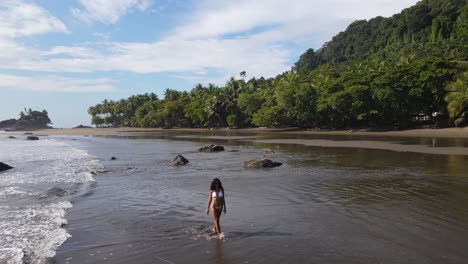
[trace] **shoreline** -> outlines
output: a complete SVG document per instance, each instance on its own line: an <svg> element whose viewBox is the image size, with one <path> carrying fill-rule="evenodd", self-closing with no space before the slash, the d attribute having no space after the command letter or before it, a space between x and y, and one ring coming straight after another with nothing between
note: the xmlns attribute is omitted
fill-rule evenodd
<svg viewBox="0 0 468 264"><path fill-rule="evenodd" d="M199 128L176 128L172 129L150 128L137 128L123 127L121 128L64 128L44 129L32 131L6 131L1 133L16 135L22 135L26 133L31 133L35 135L70 135L107 136L120 135L134 133L139 133L176 132L194 132L198 133L211 132L223 132L235 134L237 133L242 134L248 133L265 134L263 133L274 134L313 135L337 135L375 137L422 137L445 138L468 138L468 127L462 128L449 128L429 129L425 128L393 131L380 131L358 130L303 130L295 128L254 128L232 129L221 128L217 129Z"/></svg>
<svg viewBox="0 0 468 264"><path fill-rule="evenodd" d="M64 129L48 129L26 132L38 136L44 136L48 135L61 136L118 136L141 135L156 133L174 133L181 132L194 134L182 135L178 137L189 138L201 138L215 140L241 140L262 143L285 144L298 144L317 147L346 148L354 148L384 150L400 152L409 152L440 155L457 155L468 156L468 149L465 142L468 138L468 127L464 128L422 129L417 129L398 131L384 131L380 132L357 130L343 130L335 131L313 130L300 130L291 128L285 129L258 128L238 129L216 129L184 128L172 129L138 128L86 128ZM461 140L461 143L457 143L445 146L445 145L437 146L438 139L446 139ZM412 142L420 138L425 138L432 142L432 144L418 143L401 143L400 140ZM25 131L18 131L14 132L2 132L6 134L19 135L24 135ZM335 140L339 137L353 136L352 138ZM311 138L311 136L323 136L320 138ZM267 135L268 139L263 138Z"/></svg>

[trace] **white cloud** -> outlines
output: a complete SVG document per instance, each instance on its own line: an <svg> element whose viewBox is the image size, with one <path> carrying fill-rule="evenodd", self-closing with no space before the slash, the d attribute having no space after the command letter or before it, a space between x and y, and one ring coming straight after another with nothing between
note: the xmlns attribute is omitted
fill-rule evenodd
<svg viewBox="0 0 468 264"><path fill-rule="evenodd" d="M117 22L119 18L125 15L135 9L139 11L144 11L148 9L152 4L152 0L79 0L79 2L83 7L85 9L74 8L70 8L72 15L76 18L87 23L99 22L107 24L113 24Z"/></svg>
<svg viewBox="0 0 468 264"><path fill-rule="evenodd" d="M44 72L108 72L112 71L146 73L170 72L182 78L211 81L213 77L208 74L204 75L198 72L216 71L225 78L231 75L237 76L240 71L246 71L249 77L271 77L290 68L292 54L289 44L299 42L305 46L317 48L340 30L344 30L348 23L355 19L366 19L379 15L388 16L414 4L416 0L391 1L387 0L364 1L356 0L331 0L327 1L297 0L286 2L278 0L268 0L249 1L245 0L227 1L208 0L198 4L193 14L180 26L175 28L163 38L150 43L125 43L108 41L91 43L81 46L57 46L44 51L20 45L12 41L0 43L0 68ZM85 8L82 12L90 21L113 22L133 9L146 10L151 3L143 0L94 1L80 0Z"/></svg>
<svg viewBox="0 0 468 264"><path fill-rule="evenodd" d="M115 90L111 80L101 78L99 79L90 79L68 78L54 75L46 76L26 76L6 74L0 74L0 89L20 90L29 91L54 92L69 92L73 93L94 92L107 92Z"/></svg>
<svg viewBox="0 0 468 264"><path fill-rule="evenodd" d="M0 37L12 39L13 38L38 34L42 34L52 32L58 32L69 33L65 25L57 18L51 15L48 11L41 7L34 4L26 3L19 1L5 0L0 2Z"/></svg>

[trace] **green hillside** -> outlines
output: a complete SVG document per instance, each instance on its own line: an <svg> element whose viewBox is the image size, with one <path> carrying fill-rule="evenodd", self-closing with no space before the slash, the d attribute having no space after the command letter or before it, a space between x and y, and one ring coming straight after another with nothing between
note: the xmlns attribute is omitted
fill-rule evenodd
<svg viewBox="0 0 468 264"><path fill-rule="evenodd" d="M392 61L398 60L402 56L410 55L417 58L436 56L451 59L467 60L468 52L466 51L468 38L468 8L465 0L424 0L411 7L389 18L378 17L368 20L361 20L353 22L345 31L338 34L316 51L310 49L303 54L295 65L295 69L302 71L310 71L322 64L328 64L336 66L344 62L368 60L373 59Z"/></svg>

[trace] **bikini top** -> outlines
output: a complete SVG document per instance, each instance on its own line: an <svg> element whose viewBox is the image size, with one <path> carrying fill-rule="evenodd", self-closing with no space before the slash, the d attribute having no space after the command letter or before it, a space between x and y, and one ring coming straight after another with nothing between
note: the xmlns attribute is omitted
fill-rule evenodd
<svg viewBox="0 0 468 264"><path fill-rule="evenodd" d="M214 198L223 197L223 191L222 193L221 189L217 195L216 191L212 191L212 197Z"/></svg>

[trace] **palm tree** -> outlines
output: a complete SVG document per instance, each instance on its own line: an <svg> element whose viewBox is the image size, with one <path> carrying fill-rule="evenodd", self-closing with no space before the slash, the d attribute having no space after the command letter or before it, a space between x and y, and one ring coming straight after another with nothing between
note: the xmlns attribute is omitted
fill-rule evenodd
<svg viewBox="0 0 468 264"><path fill-rule="evenodd" d="M246 75L246 71L242 71L239 73L241 78L244 79L245 79Z"/></svg>
<svg viewBox="0 0 468 264"><path fill-rule="evenodd" d="M448 103L447 107L450 118L455 118L461 114L464 110L468 108L468 87L467 83L468 79L468 72L463 73L456 81L450 84L447 88L447 93L444 100Z"/></svg>

